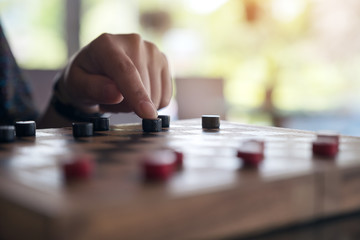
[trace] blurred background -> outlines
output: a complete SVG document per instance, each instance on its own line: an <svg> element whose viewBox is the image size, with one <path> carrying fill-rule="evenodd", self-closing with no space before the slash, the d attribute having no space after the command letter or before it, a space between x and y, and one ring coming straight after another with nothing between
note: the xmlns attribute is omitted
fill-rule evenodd
<svg viewBox="0 0 360 240"><path fill-rule="evenodd" d="M140 33L144 39L154 42L169 58L174 72L175 90L174 101L168 110L175 119L199 117L203 114L220 114L223 119L240 122L312 130L330 129L349 135L360 135L360 1L354 0L173 0L51 0L0 0L0 17L14 53L20 65L37 93L35 99L40 109L44 108L50 95L53 76L62 68L73 53L104 32L115 33ZM125 117L113 117L113 123L124 121Z"/></svg>

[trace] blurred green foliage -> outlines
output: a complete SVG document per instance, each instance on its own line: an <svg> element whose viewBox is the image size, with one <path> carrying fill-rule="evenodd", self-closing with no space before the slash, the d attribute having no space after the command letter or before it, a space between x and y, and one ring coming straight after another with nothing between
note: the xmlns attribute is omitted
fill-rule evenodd
<svg viewBox="0 0 360 240"><path fill-rule="evenodd" d="M62 0L54 0L50 1L38 0L29 0L25 1L15 0L3 0L0 4L0 11L2 23L17 60L22 67L27 68L34 68L47 69L60 68L66 61L66 45L64 39L64 25L63 20L64 8Z"/></svg>

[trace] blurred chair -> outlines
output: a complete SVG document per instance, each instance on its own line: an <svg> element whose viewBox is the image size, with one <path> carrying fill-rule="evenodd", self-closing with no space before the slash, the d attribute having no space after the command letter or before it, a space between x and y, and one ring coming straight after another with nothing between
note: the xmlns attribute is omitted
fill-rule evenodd
<svg viewBox="0 0 360 240"><path fill-rule="evenodd" d="M226 120L226 107L224 95L223 91L224 87L224 80L221 78L190 77L186 78L179 78L181 77L175 79L176 91L176 98L178 106L178 118L181 119L198 118L202 115L209 114L213 114L220 115L221 119Z"/></svg>

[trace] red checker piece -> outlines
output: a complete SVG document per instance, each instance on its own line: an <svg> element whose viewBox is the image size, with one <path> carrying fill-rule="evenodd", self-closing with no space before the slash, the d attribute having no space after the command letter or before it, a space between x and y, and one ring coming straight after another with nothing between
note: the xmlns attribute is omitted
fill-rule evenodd
<svg viewBox="0 0 360 240"><path fill-rule="evenodd" d="M314 155L329 157L335 157L338 152L338 143L336 140L332 139L324 138L323 138L315 140L312 144L312 150Z"/></svg>
<svg viewBox="0 0 360 240"><path fill-rule="evenodd" d="M143 166L144 176L146 180L166 180L173 174L176 162L176 156L173 150L156 150L156 151L146 154L143 158Z"/></svg>
<svg viewBox="0 0 360 240"><path fill-rule="evenodd" d="M337 132L329 131L320 131L318 132L317 133L317 138L318 140L325 139L331 139L337 142L338 144L340 140L340 136Z"/></svg>
<svg viewBox="0 0 360 240"><path fill-rule="evenodd" d="M250 140L246 142L241 145L240 149L239 147L237 153L237 157L241 158L246 166L257 166L261 163L264 158L264 142L262 141L254 140Z"/></svg>
<svg viewBox="0 0 360 240"><path fill-rule="evenodd" d="M63 169L64 175L66 180L83 179L87 179L91 177L94 171L95 166L93 157L92 156L87 154L82 154L84 155L79 155L72 157L69 161L64 163L63 165Z"/></svg>
<svg viewBox="0 0 360 240"><path fill-rule="evenodd" d="M174 150L175 155L176 157L175 164L177 169L182 169L183 167L183 162L184 156L183 152L182 152L178 150Z"/></svg>
<svg viewBox="0 0 360 240"><path fill-rule="evenodd" d="M321 140L329 141L327 140L331 141L335 141L337 145L337 151L338 149L338 148L340 140L340 135L335 132L327 131L317 132L317 137L316 141L323 141Z"/></svg>

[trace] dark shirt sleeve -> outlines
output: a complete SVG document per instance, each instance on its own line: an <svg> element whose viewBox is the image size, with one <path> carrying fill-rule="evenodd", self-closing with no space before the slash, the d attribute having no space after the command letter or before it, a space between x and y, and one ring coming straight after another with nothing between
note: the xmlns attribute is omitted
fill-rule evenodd
<svg viewBox="0 0 360 240"><path fill-rule="evenodd" d="M34 120L37 118L38 114L33 102L29 86L25 81L21 72L10 49L9 45L5 37L1 24L0 25L0 124L12 124L16 121L21 120Z"/></svg>

